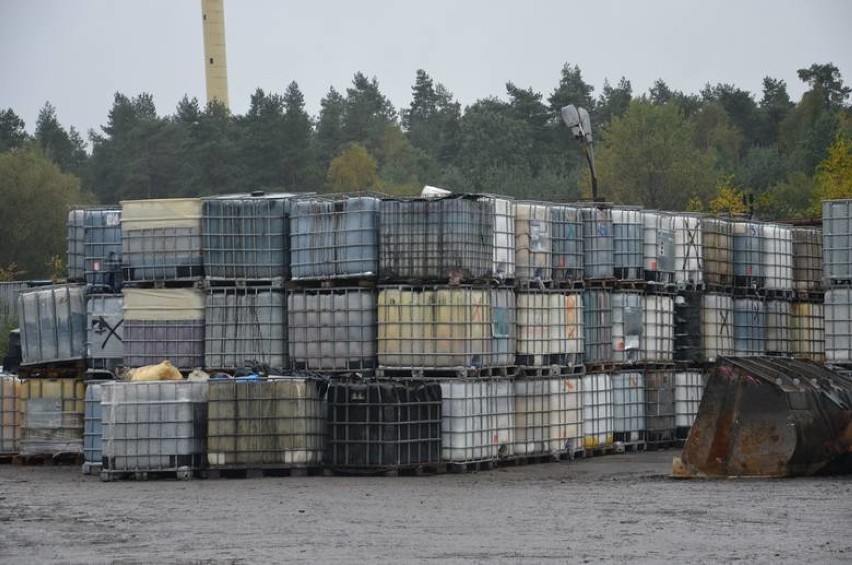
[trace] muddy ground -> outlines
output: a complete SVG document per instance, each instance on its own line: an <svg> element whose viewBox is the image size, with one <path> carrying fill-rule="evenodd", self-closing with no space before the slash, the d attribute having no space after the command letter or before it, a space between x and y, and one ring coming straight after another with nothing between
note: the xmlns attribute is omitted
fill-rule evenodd
<svg viewBox="0 0 852 565"><path fill-rule="evenodd" d="M804 563L852 563L852 477L807 479L682 481L667 478L674 450L504 468L488 472L420 477L293 477L246 479L102 483L96 476L82 476L79 468L0 466L0 561L11 563L69 562L74 563L265 563L290 561L315 563L412 562L513 562Z"/></svg>

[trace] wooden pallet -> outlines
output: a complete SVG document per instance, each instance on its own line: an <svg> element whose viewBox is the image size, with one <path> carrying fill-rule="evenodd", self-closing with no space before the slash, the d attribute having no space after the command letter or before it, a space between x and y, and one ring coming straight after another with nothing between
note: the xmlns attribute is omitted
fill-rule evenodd
<svg viewBox="0 0 852 565"><path fill-rule="evenodd" d="M448 472L448 463L424 463L415 465L386 466L373 468L341 467L325 467L322 471L323 475L328 476L384 476L388 477L409 476L420 476L444 474Z"/></svg>
<svg viewBox="0 0 852 565"><path fill-rule="evenodd" d="M203 281L203 286L205 290L228 289L234 288L239 289L279 289L284 288L285 282L284 277L278 277L267 279L242 279L238 278L232 279L228 279L216 277L205 277Z"/></svg>
<svg viewBox="0 0 852 565"><path fill-rule="evenodd" d="M613 362L600 362L596 363L589 363L585 364L585 371L587 374L596 373L611 373L616 371L623 367L621 364L617 364Z"/></svg>
<svg viewBox="0 0 852 565"><path fill-rule="evenodd" d="M204 290L204 279L201 275L171 280L136 281L124 279L123 289L175 289L190 288Z"/></svg>
<svg viewBox="0 0 852 565"><path fill-rule="evenodd" d="M614 277L612 278L584 279L584 289L614 289L618 282Z"/></svg>
<svg viewBox="0 0 852 565"><path fill-rule="evenodd" d="M582 376L585 372L586 368L584 364L568 365L564 365L552 364L554 365L534 366L522 366L518 367L517 378L547 378L573 376Z"/></svg>
<svg viewBox="0 0 852 565"><path fill-rule="evenodd" d="M705 292L706 286L703 281L677 281L675 284L678 292Z"/></svg>
<svg viewBox="0 0 852 565"><path fill-rule="evenodd" d="M641 279L618 279L615 288L616 291L628 291L645 292L650 283Z"/></svg>
<svg viewBox="0 0 852 565"><path fill-rule="evenodd" d="M350 289L375 289L377 285L376 277L353 277L340 277L316 279L293 279L287 282L283 285L290 290L319 290Z"/></svg>
<svg viewBox="0 0 852 565"><path fill-rule="evenodd" d="M322 470L320 466L303 466L281 465L269 464L271 465L257 465L217 467L211 467L206 470L207 479L245 479L267 477L297 477L316 476L321 474Z"/></svg>
<svg viewBox="0 0 852 565"><path fill-rule="evenodd" d="M764 295L765 299L769 300L786 301L792 301L795 297L795 293L790 289L764 289Z"/></svg>
<svg viewBox="0 0 852 565"><path fill-rule="evenodd" d="M824 302L825 296L825 291L795 291L793 300L796 301L801 302L820 303Z"/></svg>
<svg viewBox="0 0 852 565"><path fill-rule="evenodd" d="M487 460L466 462L447 462L447 473L462 474L474 472L489 471L495 469L499 462L496 458Z"/></svg>
<svg viewBox="0 0 852 565"><path fill-rule="evenodd" d="M580 291L584 289L585 283L581 278L576 280L555 280L551 281L551 288L560 290L573 291Z"/></svg>
<svg viewBox="0 0 852 565"><path fill-rule="evenodd" d="M454 378L514 378L517 374L519 369L515 366L501 366L497 367L459 367L437 368L404 368L378 367L375 372L376 378L383 379L431 379Z"/></svg>
<svg viewBox="0 0 852 565"><path fill-rule="evenodd" d="M56 453L54 454L46 453L44 454L27 454L29 455L18 454L11 457L11 464L15 465L24 466L82 466L84 459L83 453Z"/></svg>
<svg viewBox="0 0 852 565"><path fill-rule="evenodd" d="M616 453L615 449L613 445L605 446L591 448L584 448L580 457L584 458L588 458L597 457L615 454Z"/></svg>
<svg viewBox="0 0 852 565"><path fill-rule="evenodd" d="M500 466L522 466L534 464L541 464L561 461L562 458L560 452L549 452L545 453L539 453L520 455L515 455L498 461Z"/></svg>
<svg viewBox="0 0 852 565"><path fill-rule="evenodd" d="M139 481L158 480L180 480L185 481L197 478L206 478L206 470L186 468L187 469L123 471L102 469L100 473L100 479L105 482L133 480Z"/></svg>
<svg viewBox="0 0 852 565"><path fill-rule="evenodd" d="M655 451L665 449L679 449L683 447L684 441L683 439L676 439L673 435L673 437L665 439L656 440L649 438L646 443L646 451Z"/></svg>
<svg viewBox="0 0 852 565"><path fill-rule="evenodd" d="M85 364L82 360L63 363L51 363L20 366L17 372L21 379L39 378L50 379L83 378L86 371Z"/></svg>

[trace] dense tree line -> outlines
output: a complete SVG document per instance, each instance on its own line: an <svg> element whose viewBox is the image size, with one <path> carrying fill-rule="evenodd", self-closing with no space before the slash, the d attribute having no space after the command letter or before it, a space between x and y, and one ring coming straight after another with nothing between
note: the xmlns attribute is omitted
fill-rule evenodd
<svg viewBox="0 0 852 565"><path fill-rule="evenodd" d="M808 89L798 102L791 100L784 81L765 76L760 93L750 93L730 84L708 84L700 93L684 93L659 80L645 93L634 93L629 80L605 81L599 95L583 78L579 66L565 64L551 93L543 93L508 82L503 96L489 96L463 109L450 90L420 69L416 72L409 106L397 110L381 91L378 81L358 71L344 93L330 87L316 117L306 113L304 96L294 81L281 94L255 90L245 115L235 115L219 104L202 105L194 98L183 97L170 115L159 115L151 95L116 93L105 124L88 135L92 151L76 129L64 129L49 102L41 109L32 137L12 108L0 111L0 188L4 204L0 253L0 278L16 271L39 277L50 272L46 257L62 254L60 217L69 204L89 202L114 203L124 199L210 195L264 189L292 191L341 192L365 190L404 195L416 194L425 183L460 191L484 191L534 199L569 201L588 197L590 181L585 157L558 117L561 108L570 103L588 108L592 119L601 196L608 201L667 209L754 211L760 218L775 219L818 214L820 198L852 196L852 112L849 105L850 90L833 64L815 64L797 73ZM50 222L50 237L31 237ZM20 206L29 207L33 215L19 214Z"/></svg>

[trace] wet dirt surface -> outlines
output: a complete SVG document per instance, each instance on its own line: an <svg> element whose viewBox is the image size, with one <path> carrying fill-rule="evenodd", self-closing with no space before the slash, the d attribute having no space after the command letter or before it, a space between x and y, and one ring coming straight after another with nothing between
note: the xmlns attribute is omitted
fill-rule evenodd
<svg viewBox="0 0 852 565"><path fill-rule="evenodd" d="M291 477L246 479L101 483L97 476L82 476L79 467L24 467L0 465L0 562L17 563L226 563L501 562L676 563L852 563L852 477L760 480L753 479L688 481L668 479L674 449L530 466L507 467L487 472L419 477Z"/></svg>

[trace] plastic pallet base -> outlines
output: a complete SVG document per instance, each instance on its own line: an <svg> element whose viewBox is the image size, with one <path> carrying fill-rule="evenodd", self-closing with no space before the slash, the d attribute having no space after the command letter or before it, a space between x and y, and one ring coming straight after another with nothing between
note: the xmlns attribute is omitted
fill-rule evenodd
<svg viewBox="0 0 852 565"><path fill-rule="evenodd" d="M542 464L560 461L561 459L560 453L552 453L543 453L520 455L513 456L499 461L499 465L504 467L511 466L522 466L534 464Z"/></svg>

